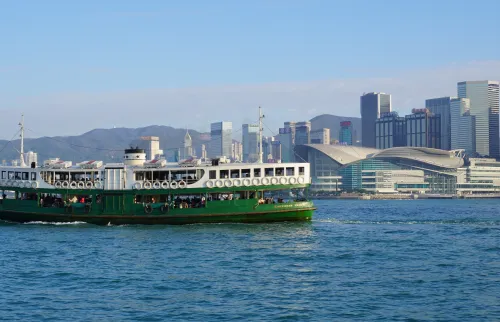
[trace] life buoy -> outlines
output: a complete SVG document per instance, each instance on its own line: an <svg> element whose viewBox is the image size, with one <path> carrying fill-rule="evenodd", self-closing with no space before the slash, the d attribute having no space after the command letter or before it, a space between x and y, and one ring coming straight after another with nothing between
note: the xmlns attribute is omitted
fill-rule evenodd
<svg viewBox="0 0 500 322"><path fill-rule="evenodd" d="M1 179L0 184L2 186L6 185L6 183L3 179L2 181Z"/></svg>
<svg viewBox="0 0 500 322"><path fill-rule="evenodd" d="M78 182L78 187L79 189L83 189L85 187L85 183L83 182Z"/></svg>
<svg viewBox="0 0 500 322"><path fill-rule="evenodd" d="M304 184L305 182L305 178L303 177L299 177L298 180L299 185L300 184Z"/></svg>
<svg viewBox="0 0 500 322"><path fill-rule="evenodd" d="M214 184L215 183L211 180L210 180L206 182L206 187L209 188L213 188Z"/></svg>
<svg viewBox="0 0 500 322"><path fill-rule="evenodd" d="M90 181L86 183L86 188L88 189L92 189L93 187L93 183Z"/></svg>
<svg viewBox="0 0 500 322"><path fill-rule="evenodd" d="M151 205L150 204L146 204L144 207L144 211L146 214L150 214L152 211L153 210Z"/></svg>
<svg viewBox="0 0 500 322"><path fill-rule="evenodd" d="M287 179L285 177L281 177L279 180L281 182L279 183L283 185L287 184Z"/></svg>
<svg viewBox="0 0 500 322"><path fill-rule="evenodd" d="M250 186L251 182L250 179L246 178L245 180L244 178L242 182L244 186Z"/></svg>
<svg viewBox="0 0 500 322"><path fill-rule="evenodd" d="M100 181L96 181L95 183L94 181L94 187L97 189L101 189L102 187L102 183Z"/></svg>
<svg viewBox="0 0 500 322"><path fill-rule="evenodd" d="M175 181L172 181L170 184L170 188L173 189L177 189L178 185L179 184Z"/></svg>
<svg viewBox="0 0 500 322"><path fill-rule="evenodd" d="M241 185L241 180L239 179L235 179L234 182L233 181L235 187L240 187Z"/></svg>
<svg viewBox="0 0 500 322"><path fill-rule="evenodd" d="M297 179L295 177L291 177L289 180L289 183L292 184L296 184L297 183Z"/></svg>
<svg viewBox="0 0 500 322"><path fill-rule="evenodd" d="M215 186L219 188L223 187L224 185L223 181L222 180L218 180L215 182Z"/></svg>
<svg viewBox="0 0 500 322"><path fill-rule="evenodd" d="M70 188L72 189L76 189L77 187L77 183L73 181L72 183L71 181Z"/></svg>
<svg viewBox="0 0 500 322"><path fill-rule="evenodd" d="M252 184L255 186L257 186L261 184L261 182L259 178L253 178L252 180Z"/></svg>
<svg viewBox="0 0 500 322"><path fill-rule="evenodd" d="M137 190L143 189L142 188L142 184L140 182L136 182L135 184L134 182L133 188Z"/></svg>
<svg viewBox="0 0 500 322"><path fill-rule="evenodd" d="M184 181L182 180L178 183L178 187L182 189L186 188L187 187L187 183Z"/></svg>
<svg viewBox="0 0 500 322"><path fill-rule="evenodd" d="M270 181L268 177L267 179L266 177L262 179L261 182L263 185L269 185Z"/></svg>
<svg viewBox="0 0 500 322"><path fill-rule="evenodd" d="M168 213L170 209L170 208L168 204L164 204L166 205L162 205L160 208L160 211L163 213Z"/></svg>
<svg viewBox="0 0 500 322"><path fill-rule="evenodd" d="M147 190L151 189L152 185L151 182L147 181L145 182L144 183L144 189L148 189Z"/></svg>
<svg viewBox="0 0 500 322"><path fill-rule="evenodd" d="M12 187L17 187L18 183L17 181L13 180L12 183Z"/></svg>
<svg viewBox="0 0 500 322"><path fill-rule="evenodd" d="M233 182L231 180L227 179L226 181L225 179L224 185L227 187L231 187L233 186Z"/></svg>
<svg viewBox="0 0 500 322"><path fill-rule="evenodd" d="M31 183L31 188L35 189L38 188L38 182L35 181Z"/></svg>
<svg viewBox="0 0 500 322"><path fill-rule="evenodd" d="M169 188L169 184L168 181L163 181L161 185L162 190L163 189L167 189Z"/></svg>
<svg viewBox="0 0 500 322"><path fill-rule="evenodd" d="M66 189L67 188L69 187L69 182L65 181L63 183L62 181L61 187Z"/></svg>
<svg viewBox="0 0 500 322"><path fill-rule="evenodd" d="M27 181L24 182L24 187L27 188L31 188L31 182Z"/></svg>
<svg viewBox="0 0 500 322"><path fill-rule="evenodd" d="M54 184L55 188L61 188L61 182L60 181L56 181L58 182L54 182L56 183Z"/></svg>
<svg viewBox="0 0 500 322"><path fill-rule="evenodd" d="M278 178L274 177L272 177L270 181L272 185L277 185L279 181Z"/></svg>
<svg viewBox="0 0 500 322"><path fill-rule="evenodd" d="M156 189L160 189L161 187L161 183L159 181L155 181L153 185L153 188Z"/></svg>

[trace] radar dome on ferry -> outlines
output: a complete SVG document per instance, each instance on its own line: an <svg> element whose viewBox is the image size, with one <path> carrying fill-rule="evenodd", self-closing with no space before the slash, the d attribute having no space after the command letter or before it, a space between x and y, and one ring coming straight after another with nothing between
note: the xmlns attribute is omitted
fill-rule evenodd
<svg viewBox="0 0 500 322"><path fill-rule="evenodd" d="M135 148L131 147L127 149L125 149L124 158L124 164L128 166L143 166L146 160L146 151L143 149L136 147Z"/></svg>

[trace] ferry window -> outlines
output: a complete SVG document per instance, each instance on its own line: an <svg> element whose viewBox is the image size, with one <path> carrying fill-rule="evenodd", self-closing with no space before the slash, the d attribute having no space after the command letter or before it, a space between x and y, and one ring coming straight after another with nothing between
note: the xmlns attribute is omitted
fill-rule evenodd
<svg viewBox="0 0 500 322"><path fill-rule="evenodd" d="M13 178L14 180L14 172L13 171L9 171L8 174L8 179L12 180Z"/></svg>
<svg viewBox="0 0 500 322"><path fill-rule="evenodd" d="M37 180L36 172L31 172L31 180L33 181Z"/></svg>
<svg viewBox="0 0 500 322"><path fill-rule="evenodd" d="M255 168L254 171L254 177L261 177L261 169L259 168Z"/></svg>
<svg viewBox="0 0 500 322"><path fill-rule="evenodd" d="M274 176L274 168L265 168L265 175L266 177L270 176Z"/></svg>
<svg viewBox="0 0 500 322"><path fill-rule="evenodd" d="M241 173L242 178L249 178L250 176L250 169L243 169L242 168Z"/></svg>
<svg viewBox="0 0 500 322"><path fill-rule="evenodd" d="M144 180L144 172L136 172L135 175L136 178L134 179L138 181L140 180Z"/></svg>
<svg viewBox="0 0 500 322"><path fill-rule="evenodd" d="M17 180L21 180L21 172L15 172L15 179Z"/></svg>
<svg viewBox="0 0 500 322"><path fill-rule="evenodd" d="M232 170L230 171L231 175L231 178L238 178L240 177L240 173L238 168L237 170Z"/></svg>
<svg viewBox="0 0 500 322"><path fill-rule="evenodd" d="M306 168L302 167L299 167L299 175L304 175L305 170L304 169Z"/></svg>
<svg viewBox="0 0 500 322"><path fill-rule="evenodd" d="M286 170L286 175L289 176L294 176L294 168L292 167L287 167Z"/></svg>
<svg viewBox="0 0 500 322"><path fill-rule="evenodd" d="M6 171L2 171L1 175L1 179L7 179L6 176L7 175Z"/></svg>
<svg viewBox="0 0 500 322"><path fill-rule="evenodd" d="M284 174L284 168L276 168L276 176L283 176Z"/></svg>
<svg viewBox="0 0 500 322"><path fill-rule="evenodd" d="M209 173L209 179L216 179L216 171L214 170L210 170Z"/></svg>
<svg viewBox="0 0 500 322"><path fill-rule="evenodd" d="M29 172L23 172L22 175L22 180L29 180Z"/></svg>
<svg viewBox="0 0 500 322"><path fill-rule="evenodd" d="M228 178L229 176L229 170L220 170L220 174L219 178L222 179Z"/></svg>

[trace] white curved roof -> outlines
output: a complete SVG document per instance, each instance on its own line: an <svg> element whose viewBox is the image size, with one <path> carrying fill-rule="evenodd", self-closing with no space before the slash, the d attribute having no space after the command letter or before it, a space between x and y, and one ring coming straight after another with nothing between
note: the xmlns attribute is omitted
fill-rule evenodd
<svg viewBox="0 0 500 322"><path fill-rule="evenodd" d="M338 145L316 144L308 144L304 146L312 148L321 152L333 159L335 161L342 165L367 158L368 156L381 151L376 149L352 146Z"/></svg>
<svg viewBox="0 0 500 322"><path fill-rule="evenodd" d="M418 147L397 147L378 151L379 152L371 156L373 158L403 158L417 161L445 168L460 168L464 163L462 158L455 156L453 152L444 150L430 148Z"/></svg>

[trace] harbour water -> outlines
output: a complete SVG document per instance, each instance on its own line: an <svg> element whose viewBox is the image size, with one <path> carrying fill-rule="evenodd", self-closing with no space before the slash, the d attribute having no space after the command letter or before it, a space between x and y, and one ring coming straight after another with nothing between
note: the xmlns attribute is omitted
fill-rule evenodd
<svg viewBox="0 0 500 322"><path fill-rule="evenodd" d="M83 223L63 224L30 223L24 224L0 223L0 321L162 321L166 320L227 321L245 320L330 321L500 321L500 200L417 200L395 201L322 200L316 202L318 209L312 222L302 223L190 225L184 226L123 226L99 227Z"/></svg>

